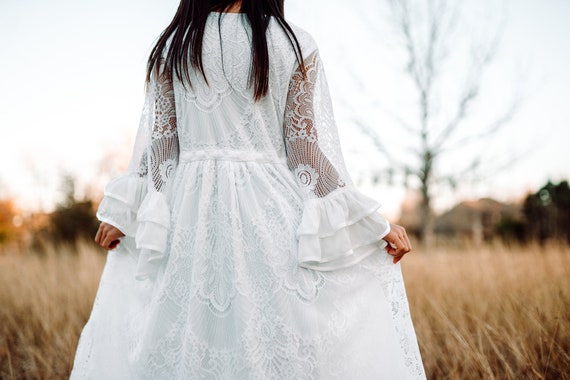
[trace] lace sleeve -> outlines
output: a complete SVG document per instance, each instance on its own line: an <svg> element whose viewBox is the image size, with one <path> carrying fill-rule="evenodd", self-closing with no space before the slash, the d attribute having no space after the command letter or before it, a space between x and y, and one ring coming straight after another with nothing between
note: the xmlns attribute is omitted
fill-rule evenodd
<svg viewBox="0 0 570 380"><path fill-rule="evenodd" d="M386 244L382 239L390 230L389 222L377 211L381 204L364 195L355 188L345 167L323 68L317 50L305 57L304 67L298 66L292 74L289 85L284 122L284 134L288 166L293 173L304 197L302 220L297 230L299 266L317 270L334 270L355 264L374 252L385 248Z"/></svg>
<svg viewBox="0 0 570 380"><path fill-rule="evenodd" d="M177 131L175 102L172 76L169 70L161 67L161 71L156 81L151 81L151 88L148 90L153 92L152 96L154 100L154 113L150 147L141 163L140 173L143 174L147 171L151 174L149 184L149 190L165 193L169 179L177 166L179 153L179 145Z"/></svg>
<svg viewBox="0 0 570 380"><path fill-rule="evenodd" d="M345 186L345 182L319 145L319 135L317 131L317 116L315 108L317 80L319 76L319 65L318 54L315 52L305 59L304 73L300 65L293 74L290 83L285 114L285 135L288 163L289 168L294 171L295 176L300 186L310 194L317 197L323 197L337 189Z"/></svg>
<svg viewBox="0 0 570 380"><path fill-rule="evenodd" d="M140 206L137 216L138 227L135 238L137 247L140 251L139 262L137 270L137 278L144 279L153 276L159 264L165 256L168 230L170 226L170 209L168 203L168 191L178 164L179 150L176 117L175 99L171 71L161 65L156 76L152 76L149 85L147 96L149 100L148 132L146 149L142 151L138 169L139 176L146 177L147 193Z"/></svg>
<svg viewBox="0 0 570 380"><path fill-rule="evenodd" d="M98 219L119 228L128 237L134 238L139 255L139 263L136 277L143 279L152 276L165 253L170 217L170 210L168 204L168 192L178 163L179 149L176 116L175 97L171 73L161 62L159 70L154 71L146 91L145 102L130 164L126 172L111 180L105 188L104 195L97 212Z"/></svg>

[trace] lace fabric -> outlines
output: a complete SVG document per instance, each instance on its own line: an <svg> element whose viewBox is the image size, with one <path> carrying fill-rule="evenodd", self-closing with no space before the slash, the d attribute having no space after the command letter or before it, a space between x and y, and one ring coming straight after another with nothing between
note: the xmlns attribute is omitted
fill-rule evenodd
<svg viewBox="0 0 570 380"><path fill-rule="evenodd" d="M285 135L289 167L293 169L300 185L310 193L318 197L322 197L339 188L346 185L333 165L319 147L318 129L316 116L320 113L314 109L317 102L315 98L315 87L320 78L318 54L314 51L305 61L304 70L300 65L292 75L286 107L285 120Z"/></svg>
<svg viewBox="0 0 570 380"><path fill-rule="evenodd" d="M324 72L315 42L304 30L293 28L302 46L306 66L299 66L286 35L273 19L268 28L271 67L269 95L256 103L247 85L250 44L248 24L242 15L212 16L207 21L204 40L204 65L210 86L192 72L192 88L184 87L163 68L151 80L129 170L108 185L97 215L128 234L109 256L90 320L83 331L78 348L72 378L141 379L420 379L425 377L409 312L399 265L393 265L384 248L383 236L389 231L389 223L377 211L381 204L357 191L344 164Z"/></svg>
<svg viewBox="0 0 570 380"><path fill-rule="evenodd" d="M177 127L174 88L172 75L161 60L159 67L153 71L148 88L132 159L127 172L115 179L106 187L105 196L98 210L98 218L117 227L128 236L134 236L140 253L136 277L140 279L154 276L161 260L165 258L167 238L170 221L170 212L167 197L169 185L178 165L180 152Z"/></svg>
<svg viewBox="0 0 570 380"><path fill-rule="evenodd" d="M178 164L180 151L178 137L175 100L172 74L161 62L149 84L149 106L153 107L152 117L149 118L150 142L140 161L138 174L147 177L148 193L141 205L137 217L138 226L136 236L137 248L141 250L137 271L137 278L142 279L154 276L157 269L166 255L168 230L170 225L170 209L166 198L170 180L174 173Z"/></svg>
<svg viewBox="0 0 570 380"><path fill-rule="evenodd" d="M383 216L377 212L380 206L378 202L366 197L354 187L344 164L324 72L318 52L315 48L304 60L304 66L298 65L291 76L285 109L284 132L288 166L293 172L305 199L305 207L301 223L297 231L299 241L298 250L299 264L304 267L319 270L333 270L353 265L379 249L383 249L387 245L382 239L390 230L389 224Z"/></svg>
<svg viewBox="0 0 570 380"><path fill-rule="evenodd" d="M156 81L152 77L150 85L154 102L154 116L150 147L148 154L142 161L139 173L150 172L152 178L150 182L152 185L152 190L163 193L165 192L169 179L176 168L179 156L179 147L176 117L176 110L172 74L161 62L161 66L158 70Z"/></svg>

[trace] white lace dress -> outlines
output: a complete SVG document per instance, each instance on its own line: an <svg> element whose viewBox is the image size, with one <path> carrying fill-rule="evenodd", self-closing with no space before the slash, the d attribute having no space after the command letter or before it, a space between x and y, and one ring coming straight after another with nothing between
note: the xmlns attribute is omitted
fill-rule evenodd
<svg viewBox="0 0 570 380"><path fill-rule="evenodd" d="M185 88L166 70L152 78L129 171L110 182L98 212L99 219L120 228L126 235L116 249L109 253L92 314L81 335L71 378L78 379L415 379L425 376L410 316L399 264L393 264L382 239L389 230L389 224L377 211L379 204L356 190L344 166L324 74L316 45L305 31L294 28L302 48L306 68L304 76L286 34L273 19L267 33L270 58L269 95L255 103L248 82L251 46L249 25L242 14L210 14L204 36L204 63L208 85L201 76L191 72L192 88Z"/></svg>

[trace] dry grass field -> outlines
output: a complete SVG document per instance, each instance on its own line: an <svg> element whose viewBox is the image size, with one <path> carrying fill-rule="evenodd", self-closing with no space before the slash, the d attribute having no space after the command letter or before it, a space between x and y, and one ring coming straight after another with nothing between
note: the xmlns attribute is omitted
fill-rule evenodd
<svg viewBox="0 0 570 380"><path fill-rule="evenodd" d="M488 246L476 249L439 248L430 253L417 251L404 259L403 265L413 317L427 373L429 379L570 379L570 248L558 246L508 249L501 246ZM54 248L42 255L21 253L0 256L0 379L66 379L70 373L77 338L88 316L104 262L104 255L89 244L79 244L78 252L72 252L70 248Z"/></svg>
<svg viewBox="0 0 570 380"><path fill-rule="evenodd" d="M478 249L440 249L435 253L417 253L408 257L403 267L412 313L427 374L429 379L570 379L570 248L557 246L507 249L500 246L489 246Z"/></svg>

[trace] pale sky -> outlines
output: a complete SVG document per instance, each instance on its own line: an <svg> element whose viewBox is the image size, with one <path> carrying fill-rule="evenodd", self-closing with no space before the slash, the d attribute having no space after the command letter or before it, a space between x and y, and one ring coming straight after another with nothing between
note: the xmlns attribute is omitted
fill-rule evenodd
<svg viewBox="0 0 570 380"><path fill-rule="evenodd" d="M174 0L52 0L1 0L0 5L0 72L2 76L0 98L0 196L17 195L24 208L50 208L57 190L60 173L67 170L85 182L91 182L104 156L115 154L128 158L131 141L136 131L144 94L145 61L154 40L172 18L178 2ZM570 2L563 0L511 0L508 4L507 23L496 61L484 79L480 99L471 122L474 128L490 120L508 105L511 94L521 92L525 100L515 118L489 143L454 153L440 165L452 167L466 161L468 155L484 149L497 162L515 158L515 165L476 184L463 186L455 193L442 192L437 204L443 208L462 198L489 196L504 200L520 198L528 191L537 189L550 178L556 181L570 177L569 151L570 129ZM370 149L370 145L351 121L353 113L362 115L376 126L396 155L401 152L407 138L390 114L413 120L414 95L403 72L400 45L382 0L285 0L288 20L312 33L319 45L326 68L347 166L358 181L370 170L386 168L385 158ZM499 1L465 1L469 29L479 30L500 13ZM397 214L405 190L383 184L376 188L362 183L363 190L381 201L388 216ZM353 77L366 84L364 91L355 86ZM454 81L454 67L446 74L450 83ZM447 98L443 96L441 107L445 108Z"/></svg>

